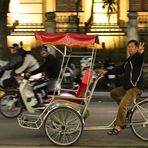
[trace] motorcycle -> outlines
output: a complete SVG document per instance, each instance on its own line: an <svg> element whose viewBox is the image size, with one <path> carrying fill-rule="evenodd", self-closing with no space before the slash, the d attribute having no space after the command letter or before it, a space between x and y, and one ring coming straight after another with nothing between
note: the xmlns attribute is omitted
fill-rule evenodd
<svg viewBox="0 0 148 148"><path fill-rule="evenodd" d="M110 75L106 75L104 79L105 81L105 85L106 83L107 88L112 89L118 86L119 84L118 76L114 74ZM109 70L111 69L114 68L114 66L110 66L105 69Z"/></svg>
<svg viewBox="0 0 148 148"><path fill-rule="evenodd" d="M38 79L42 76L39 74L38 74L29 78L28 83L25 83L25 80L23 74L21 76L17 76L16 79L19 84L19 88L11 88L3 89L3 93L4 91L5 93L0 99L0 112L4 117L9 118L15 118L19 116L22 112L24 109L30 112L34 112L33 106L37 104L37 99L35 97L34 93L32 89L32 86L36 79ZM23 99L23 98L20 92L21 92L22 88L24 92L22 93L25 93L27 99Z"/></svg>
<svg viewBox="0 0 148 148"><path fill-rule="evenodd" d="M70 66L67 66L65 70L63 75L63 79L61 85L62 89L63 88L75 89L76 88L78 84L76 82L76 75L75 68L71 68Z"/></svg>
<svg viewBox="0 0 148 148"><path fill-rule="evenodd" d="M33 87L32 87L36 81L37 80L41 78L43 76L40 74L38 74L34 76L32 76L28 79L24 78L24 77L23 73L21 76L17 76L16 79L19 84L19 88L10 88L3 90L5 89L0 89L1 91L0 92L5 92L5 95L2 95L1 99L0 97L0 112L4 117L12 119L17 117L25 110L30 113L34 113L38 110L42 111L44 109L46 102L46 100L44 100L45 102L42 107L33 107L37 104L37 100L33 91ZM68 87L68 85L65 86L63 83L60 84L57 82L54 87L52 92L49 93L54 93L55 88L56 89L57 94L66 95L74 95L71 93L65 93L66 88L71 89L77 89L78 85L73 83L71 87ZM62 91L61 93L61 89L63 91L64 89L64 94ZM66 76L70 76L68 75L66 75ZM43 92L46 93L48 92ZM65 76L65 72L64 74Z"/></svg>

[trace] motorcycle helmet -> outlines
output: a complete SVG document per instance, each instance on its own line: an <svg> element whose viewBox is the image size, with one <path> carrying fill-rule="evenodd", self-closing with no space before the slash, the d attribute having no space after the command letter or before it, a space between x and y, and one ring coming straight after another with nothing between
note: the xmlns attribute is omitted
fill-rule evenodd
<svg viewBox="0 0 148 148"><path fill-rule="evenodd" d="M13 43L15 44L11 44L13 45L8 48L15 48L16 50L19 49L19 45L17 43Z"/></svg>
<svg viewBox="0 0 148 148"><path fill-rule="evenodd" d="M41 49L41 51L45 51L49 53L51 52L51 50L49 46L47 45L43 45Z"/></svg>
<svg viewBox="0 0 148 148"><path fill-rule="evenodd" d="M19 48L20 48L18 44L14 43L15 44L11 44L13 45L9 47L11 54L18 53L19 52Z"/></svg>

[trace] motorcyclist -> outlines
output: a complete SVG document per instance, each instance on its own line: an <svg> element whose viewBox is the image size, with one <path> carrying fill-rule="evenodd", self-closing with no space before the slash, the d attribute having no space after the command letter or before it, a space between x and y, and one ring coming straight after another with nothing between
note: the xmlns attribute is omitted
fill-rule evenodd
<svg viewBox="0 0 148 148"><path fill-rule="evenodd" d="M39 64L36 59L35 59L33 55L31 55L30 50L31 52L31 47L28 45L22 45L21 48L18 49L19 56L20 54L23 58L23 62L22 65L12 71L12 75L11 80L12 78L14 82L19 86L19 82L23 82L22 81L23 78L22 73L27 72L31 72L39 68ZM34 106L35 105L36 105L37 102L35 98L32 102ZM4 80L6 81L4 82L8 84L10 79L6 79L8 80ZM11 100L10 99L9 104L13 103L13 100ZM26 89L28 89L27 87ZM16 93L15 95L17 95Z"/></svg>
<svg viewBox="0 0 148 148"><path fill-rule="evenodd" d="M3 73L7 70L12 70L12 72L10 78L3 80L3 87L6 88L11 87L9 86L17 87L18 85L17 81L15 79L12 75L13 71L22 65L24 59L22 55L20 54L19 53L19 45L15 43L10 47L9 46L10 53L11 55L9 60L7 64L1 67L0 68L0 77L2 77Z"/></svg>
<svg viewBox="0 0 148 148"><path fill-rule="evenodd" d="M58 59L53 55L51 53L51 48L47 45L43 45L41 49L41 56L42 56L44 61L42 65L36 70L32 72L28 73L26 73L26 76L35 75L33 74L42 73L40 72L44 73L45 77L46 78L38 80L34 86L33 85L33 89L35 93L38 100L38 105L42 105L43 103L43 95L44 97L47 93L45 92L49 91L47 92L53 91L53 87L54 88L58 78L60 70L60 63Z"/></svg>

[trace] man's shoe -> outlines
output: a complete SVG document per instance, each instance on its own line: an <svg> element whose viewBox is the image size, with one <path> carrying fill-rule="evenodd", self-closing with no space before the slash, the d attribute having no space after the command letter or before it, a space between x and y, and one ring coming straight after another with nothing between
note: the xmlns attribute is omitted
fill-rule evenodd
<svg viewBox="0 0 148 148"><path fill-rule="evenodd" d="M114 128L112 129L108 132L108 135L117 135L122 131L115 128Z"/></svg>

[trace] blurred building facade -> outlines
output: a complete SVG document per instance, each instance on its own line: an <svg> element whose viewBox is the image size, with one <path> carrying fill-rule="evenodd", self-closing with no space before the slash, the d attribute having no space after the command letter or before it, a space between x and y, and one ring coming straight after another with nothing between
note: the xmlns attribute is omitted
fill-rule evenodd
<svg viewBox="0 0 148 148"><path fill-rule="evenodd" d="M117 48L123 48L126 46L127 40L132 39L143 39L148 40L148 0L114 0L115 4L110 7L114 8L110 15L107 14L107 6L103 10L102 6L104 5L103 0L11 0L8 17L8 25L10 32L8 36L8 44L12 44L14 42L19 43L21 40L25 43L29 44L33 47L37 46L34 36L34 32L40 31L55 32L75 32L89 34L95 34L99 35L100 44L100 48L112 49Z"/></svg>

